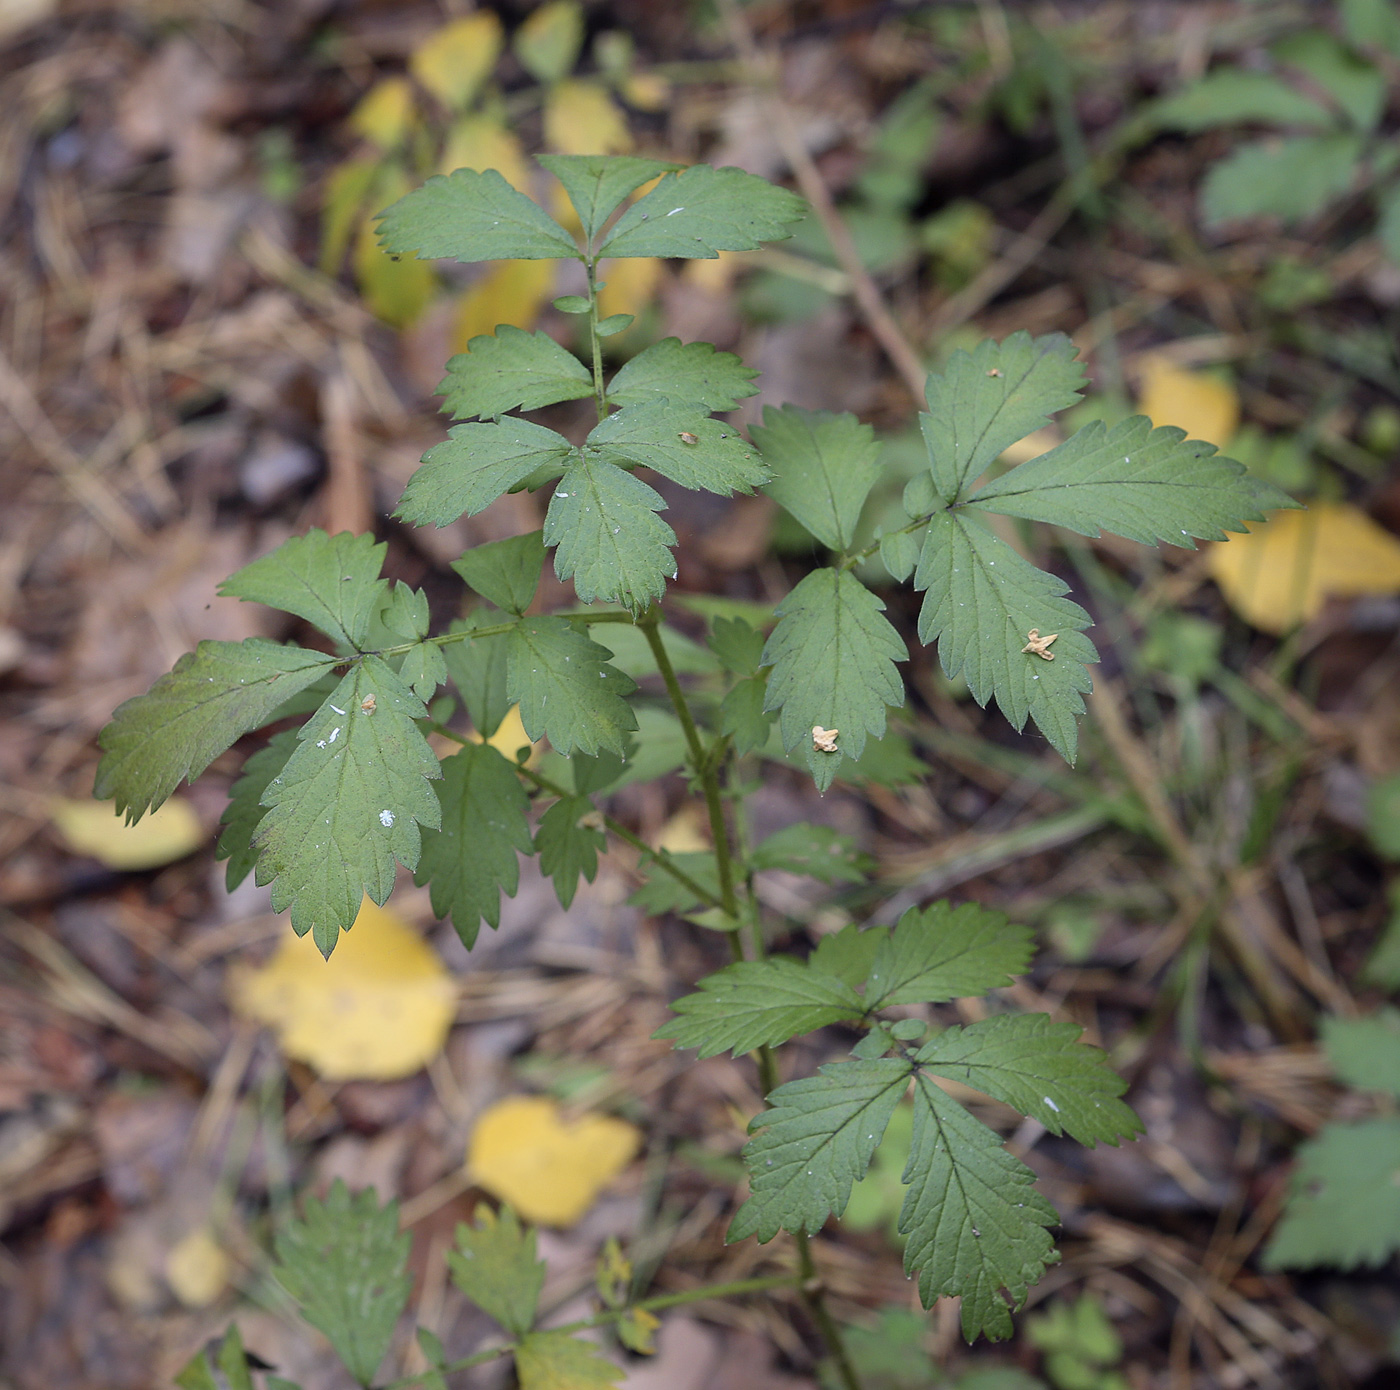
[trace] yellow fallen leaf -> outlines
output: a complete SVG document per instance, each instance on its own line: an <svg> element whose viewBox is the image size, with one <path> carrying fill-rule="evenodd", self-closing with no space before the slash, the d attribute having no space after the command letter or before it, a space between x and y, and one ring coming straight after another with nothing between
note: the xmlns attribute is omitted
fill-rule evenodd
<svg viewBox="0 0 1400 1390"><path fill-rule="evenodd" d="M479 10L474 13L453 21L433 33L411 53L408 64L410 72L427 90L452 109L461 109L469 103L492 70L503 46L503 27L498 16L491 10Z"/></svg>
<svg viewBox="0 0 1400 1390"><path fill-rule="evenodd" d="M677 854L701 852L711 849L711 844L707 834L708 819L704 810L699 804L692 802L683 805L664 825L656 841L656 848Z"/></svg>
<svg viewBox="0 0 1400 1390"><path fill-rule="evenodd" d="M539 81L548 83L557 81L571 70L578 57L584 35L584 18L581 5L575 0L554 0L536 8L516 31L513 42L515 53L527 70Z"/></svg>
<svg viewBox="0 0 1400 1390"><path fill-rule="evenodd" d="M433 296L437 282L431 262L408 256L392 257L379 246L376 226L372 218L366 218L358 231L352 256L352 265L357 285L368 309L378 318L395 328L406 328L421 316Z"/></svg>
<svg viewBox="0 0 1400 1390"><path fill-rule="evenodd" d="M1181 368L1163 356L1150 356L1142 364L1139 410L1159 426L1173 426L1183 429L1189 438L1200 439L1224 449L1234 434L1239 422L1239 400L1233 386L1211 375Z"/></svg>
<svg viewBox="0 0 1400 1390"><path fill-rule="evenodd" d="M171 1249L165 1262L165 1275L168 1286L182 1305L192 1309L204 1308L214 1303L227 1287L230 1269L229 1257L206 1226L190 1232Z"/></svg>
<svg viewBox="0 0 1400 1390"><path fill-rule="evenodd" d="M1251 534L1208 546L1207 567L1233 608L1254 627L1279 635L1317 615L1328 598L1400 593L1400 539L1348 503L1314 502L1307 510L1275 512L1267 524L1251 528Z"/></svg>
<svg viewBox="0 0 1400 1390"><path fill-rule="evenodd" d="M685 282L705 291L718 295L728 293L736 274L751 258L744 253L721 251L715 259L698 259L687 261L682 271Z"/></svg>
<svg viewBox="0 0 1400 1390"><path fill-rule="evenodd" d="M601 1190L627 1166L640 1146L641 1135L632 1125L612 1117L594 1114L565 1122L555 1101L546 1097L510 1097L487 1108L477 1121L468 1146L467 1169L472 1180L511 1206L520 1216L539 1224L568 1228L578 1222L591 1206Z"/></svg>
<svg viewBox="0 0 1400 1390"><path fill-rule="evenodd" d="M467 116L454 123L448 134L439 168L442 173L447 174L458 168L467 168L482 172L493 168L517 189L526 189L530 176L519 139L495 116L477 114Z"/></svg>
<svg viewBox="0 0 1400 1390"><path fill-rule="evenodd" d="M510 762L515 763L521 749L528 750L533 754L536 746L530 739L524 728L518 705L512 705L494 732L485 742L499 752ZM480 741L479 735L472 733L471 737L476 741Z"/></svg>
<svg viewBox="0 0 1400 1390"><path fill-rule="evenodd" d="M353 109L347 120L350 129L387 151L398 148L414 124L414 102L411 84L403 77L390 77L377 82Z"/></svg>
<svg viewBox="0 0 1400 1390"><path fill-rule="evenodd" d="M636 73L624 78L620 89L625 100L637 109L650 112L662 110L670 99L671 85L665 78L653 73Z"/></svg>
<svg viewBox="0 0 1400 1390"><path fill-rule="evenodd" d="M551 296L557 262L546 260L512 260L497 263L494 268L470 287L459 302L453 336L453 351L465 352L472 337L493 333L499 324L509 323L526 328L532 327L543 305Z"/></svg>
<svg viewBox="0 0 1400 1390"><path fill-rule="evenodd" d="M132 825L126 824L111 802L54 798L48 803L52 822L71 851L93 857L107 867L121 871L135 871L161 866L184 857L204 843L207 835L189 802L173 797Z"/></svg>
<svg viewBox="0 0 1400 1390"><path fill-rule="evenodd" d="M274 1028L284 1055L306 1063L327 1080L387 1080L412 1075L440 1052L455 1014L456 987L431 948L401 918L365 899L351 931L341 935L330 959L324 961L310 934L300 938L289 932L265 967L230 971L229 987L234 1007L243 1015Z"/></svg>
<svg viewBox="0 0 1400 1390"><path fill-rule="evenodd" d="M546 94L543 121L545 142L552 149L565 154L610 154L629 153L634 145L623 113L602 84L592 80L568 79L556 83Z"/></svg>
<svg viewBox="0 0 1400 1390"><path fill-rule="evenodd" d="M600 277L604 282L599 294L599 315L605 317L619 313L640 314L654 298L663 274L663 262L655 258L627 258L604 261L600 268Z"/></svg>

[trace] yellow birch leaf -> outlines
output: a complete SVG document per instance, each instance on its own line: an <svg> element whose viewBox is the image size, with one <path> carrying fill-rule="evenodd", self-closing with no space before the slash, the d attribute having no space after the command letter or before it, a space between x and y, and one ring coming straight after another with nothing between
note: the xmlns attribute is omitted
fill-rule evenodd
<svg viewBox="0 0 1400 1390"><path fill-rule="evenodd" d="M478 1119L468 1146L467 1167L471 1179L534 1223L564 1228L576 1224L590 1208L601 1190L629 1164L640 1146L641 1136L632 1125L612 1117L590 1113L570 1122L562 1118L557 1102L547 1097L516 1097L504 1099L487 1108Z"/></svg>
<svg viewBox="0 0 1400 1390"><path fill-rule="evenodd" d="M556 263L548 260L514 260L499 262L485 275L472 284L460 300L452 339L454 352L465 352L472 337L494 333L498 324L509 323L527 329L532 327L542 307L551 296Z"/></svg>
<svg viewBox="0 0 1400 1390"><path fill-rule="evenodd" d="M1142 363L1139 408L1157 426L1173 426L1183 429L1189 438L1204 440L1224 450L1235 433L1239 420L1239 400L1234 388L1214 376L1181 368L1163 356L1150 356Z"/></svg>
<svg viewBox="0 0 1400 1390"><path fill-rule="evenodd" d="M188 801L174 796L130 826L110 802L53 798L49 802L50 817L57 831L71 852L91 856L107 867L119 871L136 871L162 866L182 858L199 848L208 836Z"/></svg>
<svg viewBox="0 0 1400 1390"><path fill-rule="evenodd" d="M556 83L546 94L543 122L545 143L552 149L565 154L584 155L629 153L634 145L623 113L602 84L592 80L569 79Z"/></svg>
<svg viewBox="0 0 1400 1390"><path fill-rule="evenodd" d="M599 316L605 317L620 313L640 314L653 300L663 275L663 262L656 258L620 258L601 262L599 274L604 283L599 293Z"/></svg>
<svg viewBox="0 0 1400 1390"><path fill-rule="evenodd" d="M548 83L558 81L572 69L578 57L584 34L584 19L581 5L575 0L554 0L535 9L515 33L513 47L522 64L538 81Z"/></svg>
<svg viewBox="0 0 1400 1390"><path fill-rule="evenodd" d="M165 1264L166 1282L180 1303L187 1308L196 1309L208 1307L216 1301L228 1285L231 1260L207 1227L200 1227L188 1233L168 1253Z"/></svg>
<svg viewBox="0 0 1400 1390"><path fill-rule="evenodd" d="M376 83L350 113L347 122L351 130L369 140L387 153L401 144L414 123L414 99L410 83L404 77L389 77Z"/></svg>
<svg viewBox="0 0 1400 1390"><path fill-rule="evenodd" d="M747 253L720 251L715 259L697 259L687 261L682 270L682 276L687 283L712 294L720 295L728 293L737 274L752 257Z"/></svg>
<svg viewBox="0 0 1400 1390"><path fill-rule="evenodd" d="M229 992L237 1012L274 1029L284 1056L307 1063L325 1080L390 1080L413 1074L440 1053L455 1014L457 989L433 950L402 919L365 898L352 930L342 935L330 960L323 959L310 934L300 938L289 932L265 967L230 971Z"/></svg>
<svg viewBox="0 0 1400 1390"><path fill-rule="evenodd" d="M490 10L480 10L449 23L431 35L413 51L408 62L409 70L422 86L449 108L459 110L467 106L494 67L503 45L503 27L497 14Z"/></svg>
<svg viewBox="0 0 1400 1390"><path fill-rule="evenodd" d="M323 274L333 276L337 274L343 261L353 231L363 215L380 167L378 158L345 161L333 170L326 179L322 217L322 236L318 267Z"/></svg>
<svg viewBox="0 0 1400 1390"><path fill-rule="evenodd" d="M671 85L665 78L653 73L635 73L624 78L620 86L621 94L628 103L639 110L652 112L664 109L670 99Z"/></svg>
<svg viewBox="0 0 1400 1390"><path fill-rule="evenodd" d="M494 168L515 188L525 190L529 182L530 176L519 140L494 116L475 114L460 119L450 128L439 169L445 175L458 168L467 168L480 172Z"/></svg>
<svg viewBox="0 0 1400 1390"><path fill-rule="evenodd" d="M1258 629L1279 635L1316 616L1328 598L1400 593L1400 539L1347 503L1313 502L1307 510L1274 512L1267 524L1251 528L1250 534L1208 546L1207 568L1236 612Z"/></svg>

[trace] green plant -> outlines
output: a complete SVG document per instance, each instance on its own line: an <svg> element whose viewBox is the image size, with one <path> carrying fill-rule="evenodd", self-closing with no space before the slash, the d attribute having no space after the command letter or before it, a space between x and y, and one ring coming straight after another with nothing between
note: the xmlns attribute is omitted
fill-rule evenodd
<svg viewBox="0 0 1400 1390"><path fill-rule="evenodd" d="M1127 1382L1114 1368L1122 1358L1122 1342L1099 1302L1091 1294L1084 1294L1073 1304L1058 1300L1047 1313L1027 1319L1027 1332L1031 1341L1045 1353L1045 1370L1056 1390L1127 1390Z"/></svg>
<svg viewBox="0 0 1400 1390"><path fill-rule="evenodd" d="M926 1006L1003 987L1031 960L1030 932L975 904L910 909L893 928L846 926L805 958L769 955L752 876L764 867L846 882L866 872L848 842L819 827L797 826L750 847L741 813L753 758L785 759L806 768L820 790L881 760L889 708L903 705L904 642L855 568L877 552L890 574L926 593L918 631L982 704L993 698L1017 730L1029 720L1071 761L1095 652L1065 582L1031 564L991 523L995 515L1190 547L1290 501L1206 444L1138 416L1110 429L1095 421L1047 454L981 482L1004 451L1078 399L1085 375L1067 338L1020 335L958 353L927 384L926 465L904 489L904 522L860 549L852 537L882 464L873 431L849 415L771 407L750 440L715 416L754 392L751 370L707 344L662 340L606 377L602 345L628 318L598 316L600 259L710 256L784 236L803 211L794 195L739 171L627 157L541 156L573 199L582 241L492 170L435 177L381 214L381 239L391 253L472 261L503 257L581 261L588 293L555 301L586 324L589 356L581 362L545 335L504 325L450 361L442 392L458 424L426 455L397 508L407 522L444 525L513 489L553 487L542 530L468 550L453 567L483 604L433 635L425 594L380 577L385 547L368 537L309 532L232 575L220 592L294 613L325 635L332 651L260 640L203 643L104 729L96 790L136 820L249 731L296 719L247 760L219 841L234 885L251 871L328 956L367 896L383 904L400 863L413 870L469 948L517 884L517 854L534 852L566 907L612 832L641 854L644 903L727 935L736 960L680 999L659 1035L704 1055L756 1052L767 1105L744 1152L750 1188L728 1238L795 1236L798 1272L669 1301L786 1285L800 1291L846 1387L859 1381L823 1301L807 1240L844 1209L901 1098L912 1090L912 1131L900 1225L923 1302L960 1294L964 1335L1009 1336L1012 1311L1053 1258L1054 1209L1033 1190L1034 1173L937 1083L950 1078L1009 1104L1054 1134L1114 1143L1139 1131L1118 1079L1073 1024L997 1011L975 1024L932 1029ZM664 623L659 606L677 567L662 497L635 470L720 494L763 488L829 552L767 618L715 604L704 649ZM402 1250L373 1199L335 1194L278 1243L285 1285L365 1384L402 1300ZM521 1383L598 1382L609 1374L586 1345L533 1327L534 1249L505 1217L461 1232L454 1278L512 1337L487 1356L514 1352ZM658 776L681 766L704 797L714 848L688 858L653 849L597 808L597 798L632 775ZM861 1034L849 1057L780 1086L773 1048L833 1023ZM452 683L479 736L489 736L514 704L528 735L555 750L542 772L456 730ZM581 444L509 412L592 398L598 421ZM548 616L529 613L548 550L559 578L572 581L581 606ZM659 677L670 713L645 703L630 670ZM432 730L462 745L441 762L424 737ZM353 1303L360 1342L330 1330ZM358 1240L359 1264L336 1253Z"/></svg>
<svg viewBox="0 0 1400 1390"><path fill-rule="evenodd" d="M1381 134L1390 66L1400 54L1400 15L1390 0L1345 0L1340 9L1344 41L1324 29L1312 28L1289 34L1269 46L1267 68L1219 65L1187 88L1154 104L1143 114L1150 126L1192 133L1246 125L1264 127L1268 134L1240 145L1211 168L1201 190L1201 207L1207 225L1268 214L1289 223L1308 218L1363 190L1372 196L1378 213L1377 232L1389 258L1400 262L1400 165L1393 137ZM1289 285L1285 302L1294 303L1299 287Z"/></svg>

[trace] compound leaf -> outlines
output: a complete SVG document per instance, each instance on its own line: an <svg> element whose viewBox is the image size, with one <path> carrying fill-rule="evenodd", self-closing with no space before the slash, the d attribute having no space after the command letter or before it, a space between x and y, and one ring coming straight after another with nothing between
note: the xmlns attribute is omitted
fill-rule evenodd
<svg viewBox="0 0 1400 1390"><path fill-rule="evenodd" d="M950 505L1008 447L1046 424L1053 414L1075 403L1082 393L1086 376L1071 339L1060 333L1034 338L1020 331L999 344L987 339L970 352L954 351L943 372L929 377L926 394L930 412L919 417L937 495Z"/></svg>
<svg viewBox="0 0 1400 1390"><path fill-rule="evenodd" d="M604 1390L623 1379L623 1370L600 1355L595 1344L561 1331L535 1331L524 1337L515 1350L515 1364L520 1390Z"/></svg>
<svg viewBox="0 0 1400 1390"><path fill-rule="evenodd" d="M773 834L756 847L749 857L749 867L756 871L774 869L813 878L823 883L858 882L865 880L870 863L867 857L857 850L852 839L826 826L807 823L796 823Z"/></svg>
<svg viewBox="0 0 1400 1390"><path fill-rule="evenodd" d="M904 1259L906 1274L918 1272L920 1298L927 1309L941 1296L960 1296L962 1332L969 1343L981 1333L996 1341L1013 1335L1010 1311L1000 1292L1007 1289L1016 1309L1023 1305L1030 1287L1057 1258L1047 1227L1059 1223L1055 1210L1034 1190L1035 1173L1005 1150L1001 1138L948 1097L929 1076L918 1076L915 1084L913 1138L903 1180L908 1186L900 1216L899 1231L908 1235Z"/></svg>
<svg viewBox="0 0 1400 1390"><path fill-rule="evenodd" d="M229 1328L216 1352L214 1340L202 1348L182 1369L174 1378L174 1383L181 1390L254 1390L248 1359L236 1321Z"/></svg>
<svg viewBox="0 0 1400 1390"><path fill-rule="evenodd" d="M1400 1099L1400 1012L1392 1007L1385 1007L1368 1016L1350 1019L1330 1017L1322 1021L1321 1029L1323 1048L1338 1078L1346 1084L1359 1090L1384 1091Z"/></svg>
<svg viewBox="0 0 1400 1390"><path fill-rule="evenodd" d="M761 242L787 238L793 224L805 215L805 205L796 195L739 169L696 165L679 173L666 175L652 191L632 205L612 228L600 247L600 254L610 257L717 258L720 251L755 250Z"/></svg>
<svg viewBox="0 0 1400 1390"><path fill-rule="evenodd" d="M840 1215L849 1199L852 1183L863 1177L895 1107L906 1088L912 1065L902 1057L825 1063L817 1075L784 1084L768 1095L771 1108L756 1116L750 1126L758 1131L743 1149L752 1195L736 1214L725 1237L730 1242L755 1234L762 1243L772 1239L780 1229L816 1233L832 1213Z"/></svg>
<svg viewBox="0 0 1400 1390"><path fill-rule="evenodd" d="M335 665L335 657L254 637L239 643L205 641L185 655L145 693L122 703L98 738L103 752L97 771L93 795L100 800L111 799L130 823L163 804L182 779L192 782L216 757L247 732L267 722L290 697L307 688Z"/></svg>
<svg viewBox="0 0 1400 1390"><path fill-rule="evenodd" d="M304 1319L325 1334L339 1357L360 1385L370 1384L392 1340L395 1324L406 1305L412 1281L405 1267L412 1237L400 1231L397 1202L380 1206L373 1188L351 1195L342 1180L336 1179L324 1201L308 1197L302 1217L279 1225L275 1233L276 1277L298 1302Z"/></svg>
<svg viewBox="0 0 1400 1390"><path fill-rule="evenodd" d="M1270 215L1291 223L1313 215L1350 188L1357 174L1357 163L1363 147L1361 137L1348 134L1333 134L1277 140L1264 140L1240 145L1211 168L1201 188L1202 217L1209 227L1240 218Z"/></svg>
<svg viewBox="0 0 1400 1390"><path fill-rule="evenodd" d="M559 179L578 214L586 237L591 241L622 201L643 184L667 172L677 170L678 165L648 158L624 156L545 154L537 156L538 162Z"/></svg>
<svg viewBox="0 0 1400 1390"><path fill-rule="evenodd" d="M1073 763L1077 749L1077 718L1083 711L1082 694L1092 688L1086 665L1098 661L1094 646L1082 633L1092 622L1082 608L1064 597L1069 586L1034 567L992 532L963 515L944 512L933 515L925 537L914 585L927 591L919 621L919 636L925 644L938 640L941 665L949 677L962 672L975 699L983 706L994 695L1003 713L1019 732L1029 716L1066 760ZM1057 638L1049 661L1027 650L1031 631Z"/></svg>
<svg viewBox="0 0 1400 1390"><path fill-rule="evenodd" d="M448 258L466 263L491 260L574 258L580 256L575 240L534 202L511 186L494 168L481 172L461 167L445 176L433 176L378 215L380 245L391 254L411 254L420 259Z"/></svg>
<svg viewBox="0 0 1400 1390"><path fill-rule="evenodd" d="M446 364L447 375L436 390L444 399L444 410L456 419L495 418L512 409L533 410L564 401L591 396L594 388L591 375L581 361L542 331L531 332L503 323L491 334L471 338L466 352L453 355Z"/></svg>
<svg viewBox="0 0 1400 1390"><path fill-rule="evenodd" d="M761 631L742 618L717 617L714 621L708 644L725 669L741 677L756 676L760 670L765 639Z"/></svg>
<svg viewBox="0 0 1400 1390"><path fill-rule="evenodd" d="M237 571L218 587L219 595L258 602L302 617L337 642L359 650L369 629L371 619L381 603L388 583L379 576L387 545L375 542L371 535L342 532L332 536L315 527L304 536L290 538L272 552Z"/></svg>
<svg viewBox="0 0 1400 1390"><path fill-rule="evenodd" d="M537 1257L535 1232L522 1228L510 1207L503 1207L498 1214L485 1204L477 1204L471 1224L459 1223L456 1229L456 1248L448 1253L447 1260L454 1284L476 1305L515 1338L526 1335L533 1326L547 1265Z"/></svg>
<svg viewBox="0 0 1400 1390"><path fill-rule="evenodd" d="M724 696L719 710L719 730L733 739L736 752L741 755L763 748L768 744L773 714L764 707L767 697L767 681L764 675L756 675L739 679Z"/></svg>
<svg viewBox="0 0 1400 1390"><path fill-rule="evenodd" d="M537 588L545 553L542 532L537 531L473 547L452 563L453 570L475 591L490 602L515 615L520 616L530 604Z"/></svg>
<svg viewBox="0 0 1400 1390"><path fill-rule="evenodd" d="M451 680L456 685L475 730L486 739L495 733L510 707L507 689L508 634L498 633L492 636L453 643L443 647L444 658ZM450 631L454 633L497 625L500 615L478 608L465 618L452 622Z"/></svg>
<svg viewBox="0 0 1400 1390"><path fill-rule="evenodd" d="M1266 510L1298 505L1281 492L1248 478L1242 464L1218 455L1215 445L1187 438L1185 432L1172 426L1153 427L1150 419L1139 414L1109 429L1101 420L1090 423L1063 444L993 480L968 499L966 507L1057 524L1095 538L1103 529L1144 544L1168 543L1194 549L1192 537L1224 541L1227 531L1246 532L1245 520L1265 521Z"/></svg>
<svg viewBox="0 0 1400 1390"><path fill-rule="evenodd" d="M450 427L448 439L425 452L421 466L409 480L395 514L412 523L445 526L464 514L475 515L505 492L539 476L542 481L564 470L575 451L565 438L554 431L523 420L509 418L495 424L469 424Z"/></svg>
<svg viewBox="0 0 1400 1390"><path fill-rule="evenodd" d="M775 956L759 961L737 962L699 981L697 992L675 1000L671 1007L678 1016L659 1029L653 1037L673 1040L678 1048L696 1048L702 1059L730 1049L736 1057L764 1045L773 1046L838 1021L859 1019L865 1010L860 998L848 983L788 957Z"/></svg>
<svg viewBox="0 0 1400 1390"><path fill-rule="evenodd" d="M638 727L626 698L636 687L630 679L609 663L612 653L562 617L526 617L508 637L507 700L520 706L521 720L532 742L546 735L556 751L567 756L578 750L592 757L605 749L621 754L625 752L625 735Z"/></svg>
<svg viewBox="0 0 1400 1390"><path fill-rule="evenodd" d="M1034 952L1032 933L1026 927L1009 922L1005 915L971 902L954 908L944 900L925 908L912 908L905 912L874 954L864 992L869 1009L898 1004L937 1002L984 995L991 989L1006 986L1029 966Z"/></svg>
<svg viewBox="0 0 1400 1390"><path fill-rule="evenodd" d="M601 818L586 796L576 795L557 800L541 818L534 849L539 853L541 873L552 878L557 898L566 910L573 900L580 875L591 883L597 874L597 855L607 848Z"/></svg>
<svg viewBox="0 0 1400 1390"><path fill-rule="evenodd" d="M765 709L781 710L781 737L788 752L805 743L807 761L819 790L826 791L844 757L859 759L869 734L879 738L885 731L887 706L903 704L904 692L894 663L906 659L907 653L896 631L883 614L884 604L850 573L824 567L806 576L778 606L779 623L765 645L763 663L771 666ZM838 751L828 752L815 747L813 726L839 734Z"/></svg>
<svg viewBox="0 0 1400 1390"><path fill-rule="evenodd" d="M584 444L585 455L596 454L613 461L649 467L683 486L728 495L735 491L748 492L768 478L768 471L758 453L731 424L709 418L702 407L656 399L625 407L602 421L592 430Z"/></svg>
<svg viewBox="0 0 1400 1390"><path fill-rule="evenodd" d="M240 776L232 785L229 802L221 818L221 831L215 854L216 860L227 859L226 888L232 893L255 867L257 856L251 845L252 838L265 812L260 800L270 782L281 773L297 744L297 730L289 729L275 734L265 747L252 754L245 762Z"/></svg>
<svg viewBox="0 0 1400 1390"><path fill-rule="evenodd" d="M676 542L673 530L656 514L667 505L659 493L638 477L595 456L569 468L555 490L545 517L544 544L555 546L555 572L561 580L572 578L578 598L587 604L601 598L621 603L636 615L664 594L666 579L676 571L670 546Z"/></svg>
<svg viewBox="0 0 1400 1390"><path fill-rule="evenodd" d="M1388 1116L1351 1123L1332 1122L1299 1147L1285 1211L1265 1250L1262 1261L1268 1269L1301 1268L1328 1265L1349 1269L1360 1265L1381 1266L1400 1248L1400 1118Z"/></svg>
<svg viewBox="0 0 1400 1390"><path fill-rule="evenodd" d="M1183 90L1148 106L1147 113L1158 128L1195 132L1241 122L1326 129L1334 124L1326 109L1278 77L1233 67L1218 68Z"/></svg>
<svg viewBox="0 0 1400 1390"><path fill-rule="evenodd" d="M863 505L879 473L878 448L872 426L860 423L853 414L806 410L794 405L781 408L765 407L762 425L751 428L752 438L774 475L763 489L824 545L838 552L850 546Z"/></svg>
<svg viewBox="0 0 1400 1390"><path fill-rule="evenodd" d="M426 832L414 881L429 885L433 913L440 918L449 917L467 949L473 947L483 918L493 929L499 926L501 892L513 897L518 887L518 853L531 854L533 843L527 819L529 800L513 767L497 750L485 744L468 744L442 762L442 778L435 787L442 808L441 829Z"/></svg>
<svg viewBox="0 0 1400 1390"><path fill-rule="evenodd" d="M609 403L619 406L637 405L658 399L668 399L673 406L694 406L707 413L721 413L734 409L740 400L758 393L752 382L760 373L744 365L740 358L704 342L684 343L671 336L656 343L631 358L613 377L606 390Z"/></svg>
<svg viewBox="0 0 1400 1390"><path fill-rule="evenodd" d="M257 883L271 883L274 911L290 909L292 926L300 936L310 930L323 955L329 956L339 931L352 926L365 894L382 906L393 888L396 860L414 869L421 849L419 824L438 829L442 809L428 781L442 775L438 760L413 721L428 717L424 705L383 661L371 655L349 671L323 706L298 732L299 746L262 796L268 809L253 838L258 855Z"/></svg>
<svg viewBox="0 0 1400 1390"><path fill-rule="evenodd" d="M1127 1086L1107 1064L1101 1050L1078 1042L1083 1029L1073 1022L1056 1022L1045 1014L997 1015L967 1026L954 1025L927 1043L914 1058L919 1064L1006 1103L1044 1125L1053 1134L1067 1133L1085 1145L1137 1135L1143 1128L1134 1113L1118 1098Z"/></svg>

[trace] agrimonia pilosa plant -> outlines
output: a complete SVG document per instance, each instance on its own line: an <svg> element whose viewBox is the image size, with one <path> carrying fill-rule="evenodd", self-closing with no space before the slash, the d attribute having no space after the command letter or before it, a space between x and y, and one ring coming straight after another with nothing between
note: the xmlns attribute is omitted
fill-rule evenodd
<svg viewBox="0 0 1400 1390"><path fill-rule="evenodd" d="M915 907L890 928L845 926L807 956L769 955L752 879L765 867L849 883L865 871L849 843L818 826L797 826L750 847L739 804L758 757L796 761L823 792L885 736L888 709L903 705L905 644L859 571L871 556L924 594L917 634L983 705L992 698L1018 730L1029 721L1070 761L1095 656L1088 614L987 522L989 514L1190 547L1292 503L1205 444L1139 417L1111 428L1094 422L1038 458L998 473L1000 455L1080 397L1085 374L1064 336L986 341L929 378L922 427L929 464L904 490L905 523L857 549L857 521L882 468L874 432L850 415L771 407L748 439L719 416L755 392L752 370L707 344L663 340L605 374L601 343L628 319L598 316L599 261L626 257L709 258L786 236L804 209L795 195L740 171L629 157L541 156L577 210L577 237L493 170L436 176L381 214L380 240L392 254L473 262L504 258L579 260L587 291L555 302L582 322L582 360L544 334L503 325L449 362L441 393L458 421L407 484L397 515L441 527L513 490L552 488L542 530L468 550L453 567L481 602L444 632L431 633L426 595L381 577L384 544L312 530L235 573L220 592L280 608L320 630L331 651L265 640L203 643L105 728L96 790L136 820L249 732L280 724L236 781L219 846L232 887L251 871L327 957L367 896L383 904L403 863L469 947L518 884L518 855L535 853L566 907L613 832L640 852L644 903L729 935L735 960L680 999L659 1035L702 1055L755 1053L767 1104L744 1151L750 1192L730 1224L729 1239L796 1237L799 1272L720 1292L797 1284L847 1386L858 1382L822 1300L807 1240L844 1209L900 1100L911 1094L913 1131L900 1226L923 1303L959 1295L964 1335L1009 1336L1012 1312L1054 1257L1055 1210L1033 1189L1034 1173L938 1084L956 1080L1088 1145L1137 1133L1120 1081L1073 1024L1006 1012L939 1030L907 1010L1004 987L1032 958L1029 931L978 905ZM704 649L668 628L661 614L677 540L646 472L713 494L766 491L828 552L777 606L771 624L715 617ZM284 1285L368 1385L407 1299L403 1244L389 1209L338 1191L277 1238ZM532 1243L508 1215L460 1230L454 1277L508 1334L491 1355L514 1353L522 1386L549 1384L607 1382L612 1372L571 1334L535 1329L539 1276ZM638 766L655 776L681 766L705 799L714 849L682 857L649 847L595 804ZM773 1048L830 1024L860 1035L848 1058L780 1086ZM489 738L513 705L529 737L553 748L543 771L450 729L457 706L441 687L453 686L479 738ZM580 444L517 413L591 397L598 420ZM548 552L580 604L545 616L529 612ZM615 659L625 645L665 690L662 715ZM598 1318L624 1326L666 1299L631 1306L619 1295ZM434 730L462 746L441 760L425 738ZM438 1378L468 1364L435 1359L423 1342Z"/></svg>

